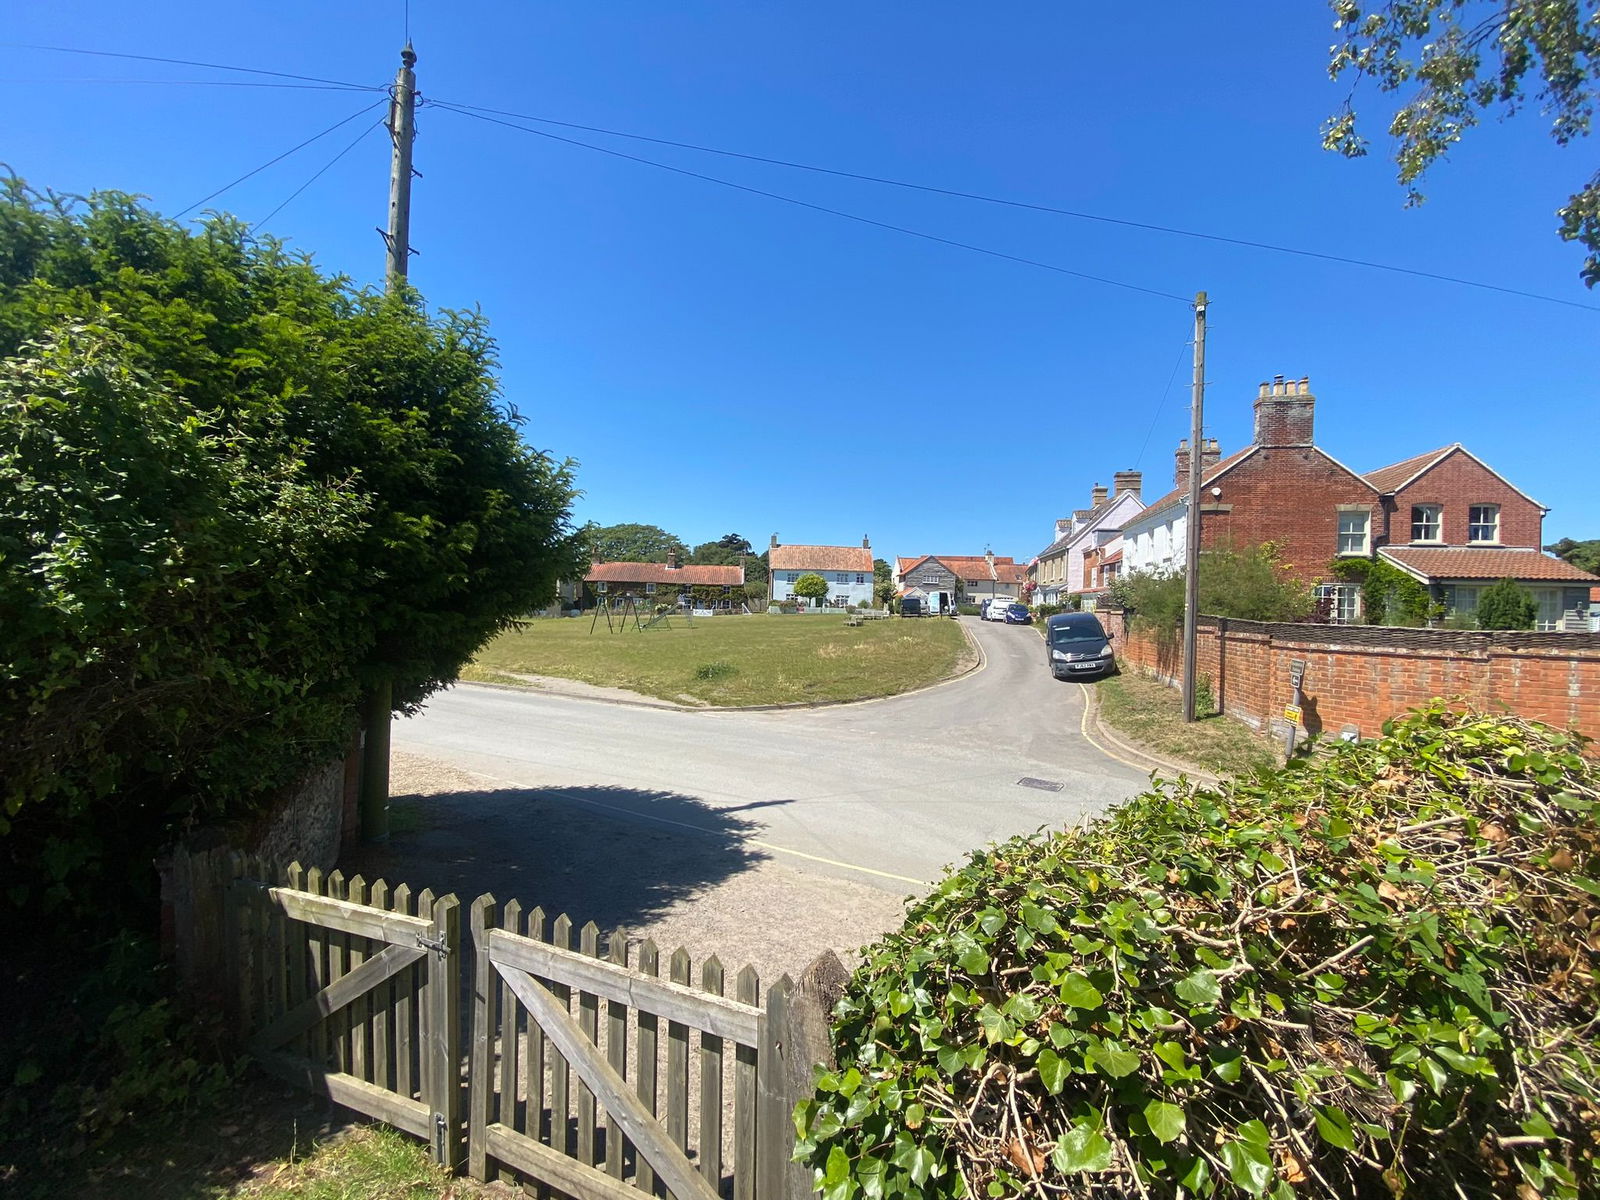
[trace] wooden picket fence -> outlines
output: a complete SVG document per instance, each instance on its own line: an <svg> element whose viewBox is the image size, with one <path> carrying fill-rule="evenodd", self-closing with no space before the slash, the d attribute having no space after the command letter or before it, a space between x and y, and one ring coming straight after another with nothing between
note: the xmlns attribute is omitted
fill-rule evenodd
<svg viewBox="0 0 1600 1200"><path fill-rule="evenodd" d="M186 899L176 916L179 965L191 984L212 970L224 972L231 1023L258 1061L272 1074L428 1141L434 1161L473 1176L536 1185L545 1193L616 1200L668 1195L674 1200L796 1200L810 1185L792 1163L791 1109L809 1085L812 1056L826 1055L825 1008L785 976L763 994L755 971L747 965L729 980L715 955L701 962L697 984L688 951L663 952L649 939L632 947L624 929L603 936L592 922L574 933L572 920L483 895L469 906L470 956L456 898L292 865L279 873L258 860L216 852L177 860Z"/></svg>

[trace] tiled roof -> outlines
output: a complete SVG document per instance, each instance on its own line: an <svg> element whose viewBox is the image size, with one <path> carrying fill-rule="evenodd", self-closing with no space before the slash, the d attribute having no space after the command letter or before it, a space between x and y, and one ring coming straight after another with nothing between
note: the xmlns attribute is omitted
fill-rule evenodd
<svg viewBox="0 0 1600 1200"><path fill-rule="evenodd" d="M909 573L930 560L947 568L962 580L992 580L987 556L975 556L923 555L911 558L897 558L897 572L902 578ZM994 578L1002 582L1020 582L1026 569L1009 556L994 556ZM1015 570L1015 575L1006 573Z"/></svg>
<svg viewBox="0 0 1600 1200"><path fill-rule="evenodd" d="M1390 493L1441 458L1452 451L1461 448L1459 442L1366 473L1363 477L1381 493L1386 494Z"/></svg>
<svg viewBox="0 0 1600 1200"><path fill-rule="evenodd" d="M1431 579L1468 579L1569 582L1577 584L1593 584L1600 579L1560 559L1533 549L1508 549L1461 547L1403 547L1381 547L1379 555L1416 574Z"/></svg>
<svg viewBox="0 0 1600 1200"><path fill-rule="evenodd" d="M1132 519L1136 523L1147 517L1155 515L1185 499L1187 495L1187 488L1176 488L1146 507ZM1220 461L1202 475L1202 486L1210 482L1240 462L1259 448L1252 444L1243 448L1227 458Z"/></svg>
<svg viewBox="0 0 1600 1200"><path fill-rule="evenodd" d="M769 570L808 570L847 571L871 573L874 568L871 549L858 546L781 545L768 550Z"/></svg>
<svg viewBox="0 0 1600 1200"><path fill-rule="evenodd" d="M606 562L592 563L584 582L644 583L713 586L742 586L745 581L742 567L735 565L686 565L674 568L658 563Z"/></svg>

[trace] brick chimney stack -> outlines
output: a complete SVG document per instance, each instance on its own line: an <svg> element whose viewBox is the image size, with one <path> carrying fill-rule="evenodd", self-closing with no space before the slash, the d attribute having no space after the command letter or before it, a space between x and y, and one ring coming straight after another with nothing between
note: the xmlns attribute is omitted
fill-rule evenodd
<svg viewBox="0 0 1600 1200"><path fill-rule="evenodd" d="M1113 478L1113 495L1120 495L1125 492L1132 493L1136 499L1140 497L1142 485L1142 472L1129 470L1116 472Z"/></svg>
<svg viewBox="0 0 1600 1200"><path fill-rule="evenodd" d="M1270 382L1261 382L1254 406L1255 416L1254 444L1263 447L1298 447L1313 445L1315 396L1311 393L1308 376L1297 380L1285 380L1284 376L1278 375Z"/></svg>
<svg viewBox="0 0 1600 1200"><path fill-rule="evenodd" d="M775 532L771 535L770 548L778 548L780 544L778 538L778 534Z"/></svg>
<svg viewBox="0 0 1600 1200"><path fill-rule="evenodd" d="M1175 487L1180 490L1187 489L1189 482L1190 454L1188 439L1182 439L1175 453ZM1200 449L1201 469L1202 479L1220 460L1220 447L1216 439L1203 439Z"/></svg>
<svg viewBox="0 0 1600 1200"><path fill-rule="evenodd" d="M668 570L674 570L678 567L676 550L668 549L667 556L666 566Z"/></svg>
<svg viewBox="0 0 1600 1200"><path fill-rule="evenodd" d="M869 536L864 534L862 542L862 549L869 550L871 549Z"/></svg>
<svg viewBox="0 0 1600 1200"><path fill-rule="evenodd" d="M1107 488L1103 485L1096 483L1093 487L1091 495L1091 508L1097 508L1107 500L1109 494Z"/></svg>

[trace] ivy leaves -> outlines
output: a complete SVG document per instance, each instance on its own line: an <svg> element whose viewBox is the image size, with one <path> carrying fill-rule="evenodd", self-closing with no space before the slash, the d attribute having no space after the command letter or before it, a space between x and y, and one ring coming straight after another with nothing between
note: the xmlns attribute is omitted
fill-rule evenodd
<svg viewBox="0 0 1600 1200"><path fill-rule="evenodd" d="M1560 939L1532 913L1577 914L1578 928L1600 927L1596 773L1571 738L1512 720L1457 716L1439 704L1392 725L1378 742L1334 750L1327 759L1213 790L1184 786L1150 791L1082 831L1021 838L976 854L909 910L904 929L870 950L835 1014L841 1066L797 1112L800 1157L812 1164L820 1186L846 1189L835 1149L870 1198L1012 1196L1039 1186L1072 1199L1106 1187L1158 1197L1336 1196L1403 1189L1409 1197L1482 1193L1484 1172L1514 1171L1542 1196L1576 1197L1571 1146L1600 1090L1592 1067L1600 1048L1564 1014L1593 1011L1594 978L1559 974ZM1479 1148L1488 1127L1515 1131L1494 1165ZM1453 1144L1450 1172L1426 1166L1440 1136ZM1533 1088L1534 1112L1505 1083L1513 1077ZM1546 1030L1532 1053L1528 1021Z"/></svg>

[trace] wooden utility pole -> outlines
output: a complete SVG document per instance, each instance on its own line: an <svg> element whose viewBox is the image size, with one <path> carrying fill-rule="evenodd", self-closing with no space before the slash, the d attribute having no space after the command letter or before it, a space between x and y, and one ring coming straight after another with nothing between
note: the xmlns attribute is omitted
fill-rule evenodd
<svg viewBox="0 0 1600 1200"><path fill-rule="evenodd" d="M392 145L387 232L382 231L386 244L386 287L391 293L403 289L408 271L411 179L413 175L412 157L416 89L413 69L417 56L408 40L392 87L388 124ZM386 679L374 684L365 703L360 796L360 822L363 841L386 841L389 834L389 780L392 709L392 680Z"/></svg>
<svg viewBox="0 0 1600 1200"><path fill-rule="evenodd" d="M1186 723L1197 720L1195 692L1196 623L1199 591L1200 516L1203 457L1203 414L1207 296L1203 291L1198 293L1194 305L1195 317L1189 481L1186 520L1185 591L1183 635L1182 697Z"/></svg>

